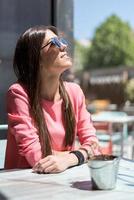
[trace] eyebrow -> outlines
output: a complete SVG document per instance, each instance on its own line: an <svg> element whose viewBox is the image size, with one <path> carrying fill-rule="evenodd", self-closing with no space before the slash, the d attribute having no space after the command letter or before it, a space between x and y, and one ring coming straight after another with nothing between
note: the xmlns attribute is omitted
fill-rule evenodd
<svg viewBox="0 0 134 200"><path fill-rule="evenodd" d="M59 38L57 37L54 37L50 38L47 42L45 46L45 44L40 48L42 49L49 45L50 44L52 39L55 38Z"/></svg>

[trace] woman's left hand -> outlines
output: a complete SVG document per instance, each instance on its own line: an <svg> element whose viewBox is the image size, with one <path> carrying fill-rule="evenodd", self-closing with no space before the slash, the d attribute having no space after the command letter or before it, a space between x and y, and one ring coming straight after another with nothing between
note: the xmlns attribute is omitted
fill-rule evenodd
<svg viewBox="0 0 134 200"><path fill-rule="evenodd" d="M69 156L70 156L72 155L65 153L67 154L60 154L54 155L50 155L42 159L37 163L35 165L33 168L34 171L40 173L56 173L61 172L67 169L70 165Z"/></svg>

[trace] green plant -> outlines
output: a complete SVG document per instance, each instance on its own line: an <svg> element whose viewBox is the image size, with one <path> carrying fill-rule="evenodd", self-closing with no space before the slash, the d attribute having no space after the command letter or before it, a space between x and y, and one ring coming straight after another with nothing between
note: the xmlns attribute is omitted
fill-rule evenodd
<svg viewBox="0 0 134 200"><path fill-rule="evenodd" d="M86 46L82 44L78 41L75 41L74 56L74 71L77 72L82 71L84 67L83 68L84 64L84 63L87 58L87 54L89 47L90 49L90 44L87 44Z"/></svg>
<svg viewBox="0 0 134 200"><path fill-rule="evenodd" d="M89 50L88 54L87 61L85 64L85 68L87 69L92 68L114 67L122 65L129 66L133 66L134 64L134 34L132 29L129 24L121 20L118 16L114 15L113 15L109 17L96 29L94 36L92 40L91 47Z"/></svg>

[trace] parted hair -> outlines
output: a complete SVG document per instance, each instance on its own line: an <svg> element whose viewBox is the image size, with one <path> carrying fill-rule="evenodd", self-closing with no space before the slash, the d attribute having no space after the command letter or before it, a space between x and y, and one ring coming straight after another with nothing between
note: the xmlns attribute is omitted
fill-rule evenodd
<svg viewBox="0 0 134 200"><path fill-rule="evenodd" d="M40 53L41 47L45 37L46 30L50 30L58 36L58 32L55 26L36 26L31 28L30 28L21 35L17 42L14 54L13 65L14 70L19 82L25 89L27 93L29 101L29 111L35 125L38 131L39 138L41 146L42 153L42 157L52 154L52 148L51 144L52 140L49 132L47 126L43 112L41 104L41 90L40 92L41 84L41 78L40 74L41 70L40 61ZM63 122L66 132L65 130L64 146L67 147L72 145L74 141L75 133L75 117L72 105L68 94L66 90L62 79L60 77L60 94L63 100L62 106Z"/></svg>

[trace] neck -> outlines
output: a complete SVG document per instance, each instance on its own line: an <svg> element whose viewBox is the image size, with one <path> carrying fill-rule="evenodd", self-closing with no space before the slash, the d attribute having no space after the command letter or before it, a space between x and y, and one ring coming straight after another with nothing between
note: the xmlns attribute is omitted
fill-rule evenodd
<svg viewBox="0 0 134 200"><path fill-rule="evenodd" d="M44 78L43 78L41 86L41 97L47 100L56 102L57 101L61 98L59 90L59 77L51 77L51 78L46 77Z"/></svg>

